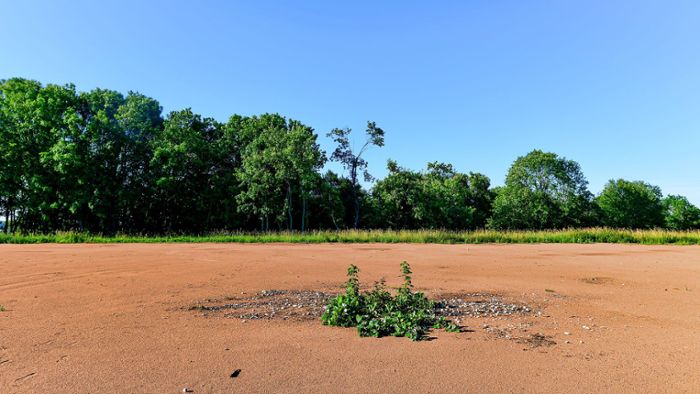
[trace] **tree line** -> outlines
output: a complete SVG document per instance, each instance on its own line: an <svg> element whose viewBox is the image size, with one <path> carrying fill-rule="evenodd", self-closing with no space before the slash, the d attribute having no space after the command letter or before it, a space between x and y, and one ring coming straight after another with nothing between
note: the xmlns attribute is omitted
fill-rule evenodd
<svg viewBox="0 0 700 394"><path fill-rule="evenodd" d="M489 178L482 174L458 172L451 164L432 162L422 171L409 170L390 160L387 164L388 175L366 189L361 183L375 180L367 170L366 150L384 146L384 130L369 121L357 150L353 149L351 129L332 129L328 134L337 147L328 155L320 148L315 130L299 121L274 114L255 116L234 115L222 123L185 109L163 115L159 102L136 92L125 94L103 88L79 93L73 85L45 85L33 80L14 78L0 81L0 215L6 217L4 231L45 232L68 230L108 233L198 233L235 230L252 231L363 228L417 229L421 228L462 229L549 229L600 226L628 228L700 229L700 210L682 196L664 196L658 187L639 181L611 180L597 197L592 194L578 163L538 149L514 161L502 187L491 187ZM322 170L329 160L342 164L343 173Z"/></svg>

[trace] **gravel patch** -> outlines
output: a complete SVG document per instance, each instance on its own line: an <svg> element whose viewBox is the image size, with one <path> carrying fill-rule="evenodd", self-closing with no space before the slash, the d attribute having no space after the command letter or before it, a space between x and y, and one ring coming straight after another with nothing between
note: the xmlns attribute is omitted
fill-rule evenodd
<svg viewBox="0 0 700 394"><path fill-rule="evenodd" d="M206 315L218 312L222 312L224 317L248 320L273 319L292 320L314 320L320 318L325 306L332 295L323 292L294 290L264 290L249 296L244 295L237 297L226 297L228 303L216 305L205 305L201 303L190 308L192 310L202 311ZM206 300L211 303L217 300Z"/></svg>
<svg viewBox="0 0 700 394"><path fill-rule="evenodd" d="M276 319L289 320L316 320L320 318L329 299L337 294L317 291L293 290L263 290L253 294L242 294L238 296L228 297L222 300L210 299L198 303L188 309L202 312L204 316L215 315L221 315L228 318L235 318L247 320ZM527 305L504 302L501 298L493 294L481 293L448 294L438 298L435 302L435 312L437 316L456 319L474 317L496 317L530 313L532 309Z"/></svg>
<svg viewBox="0 0 700 394"><path fill-rule="evenodd" d="M466 294L448 296L437 301L435 305L436 314L439 316L452 317L491 317L506 316L516 314L527 314L533 311L529 306L520 304L508 303L504 302L500 297L491 294L481 293L468 293Z"/></svg>

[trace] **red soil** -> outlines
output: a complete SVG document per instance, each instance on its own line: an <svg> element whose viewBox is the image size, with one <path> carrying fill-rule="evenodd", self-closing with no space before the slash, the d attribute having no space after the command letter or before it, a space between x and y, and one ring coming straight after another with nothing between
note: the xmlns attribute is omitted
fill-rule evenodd
<svg viewBox="0 0 700 394"><path fill-rule="evenodd" d="M0 313L0 393L177 393L188 387L196 393L308 392L445 393L449 392L700 393L700 247L607 245L349 245L132 244L126 245L0 245L0 303L7 309ZM450 333L435 331L436 340L416 342L403 338L359 338L353 329L322 326L319 321L248 320L210 316L186 309L198 301L272 289L340 291L347 265L355 262L361 269L360 277L367 285L383 276L390 285L399 285L399 263L404 259L413 266L415 286L430 295L480 291L501 294L507 301L529 303L543 314L469 319L464 324L474 332ZM500 336L482 327L486 324L522 338L538 333L550 336L556 345L539 347ZM229 376L236 368L242 370L236 379Z"/></svg>

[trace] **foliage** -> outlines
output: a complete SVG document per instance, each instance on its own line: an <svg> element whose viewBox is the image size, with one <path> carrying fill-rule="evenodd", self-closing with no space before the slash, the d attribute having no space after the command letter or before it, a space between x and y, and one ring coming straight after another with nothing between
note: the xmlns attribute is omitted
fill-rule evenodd
<svg viewBox="0 0 700 394"><path fill-rule="evenodd" d="M674 230L681 230L700 229L700 209L689 202L686 197L680 196L670 195L663 199L662 203L664 207L665 219L665 227Z"/></svg>
<svg viewBox="0 0 700 394"><path fill-rule="evenodd" d="M293 200L295 195L300 197L302 209L301 216L301 231L305 230L307 201L318 177L317 171L322 167L325 161L325 156L316 141L316 136L311 128L297 121L286 119L278 115L265 114L259 118L253 116L248 122L248 129L243 133L249 133L250 128L257 130L242 151L242 165L235 174L242 187L237 197L240 211L259 216L262 230L268 230L270 217L282 227L281 223L286 221L288 230L294 229Z"/></svg>
<svg viewBox="0 0 700 394"><path fill-rule="evenodd" d="M399 229L422 228L469 229L483 227L491 207L492 196L489 190L489 178L481 174L465 174L457 172L451 165L437 162L429 163L427 172L421 173L408 170L400 167L394 161L389 161L388 166L389 173L387 177L379 181L372 190L372 199L377 216L375 220L378 225Z"/></svg>
<svg viewBox="0 0 700 394"><path fill-rule="evenodd" d="M517 158L509 170L504 187L500 189L493 206L493 213L489 223L490 227L496 229L539 229L577 227L583 227L591 224L592 207L591 202L592 196L587 187L587 182L577 162L560 157L553 153L548 153L538 150L534 150L525 156Z"/></svg>
<svg viewBox="0 0 700 394"><path fill-rule="evenodd" d="M358 276L359 270L354 264L349 267L345 294L341 294L331 300L326 308L322 317L322 322L326 325L346 327L356 327L360 336L382 337L387 336L407 337L413 340L421 340L431 328L443 328L449 331L459 331L459 327L453 323L435 316L433 303L422 293L413 291L411 267L404 261L401 265L403 284L397 291L395 297L388 291L383 281L377 282L371 291L361 293Z"/></svg>
<svg viewBox="0 0 700 394"><path fill-rule="evenodd" d="M664 207L662 203L662 196L660 188L641 181L628 181L619 179L609 181L596 199L596 203L601 211L602 223L606 226L620 228L635 228L646 229L664 226Z"/></svg>
<svg viewBox="0 0 700 394"><path fill-rule="evenodd" d="M355 151L352 149L349 136L352 130L348 128L344 129L333 129L326 135L332 138L337 145L329 160L340 162L348 172L353 200L353 228L358 228L360 220L360 210L361 200L359 196L359 190L360 188L358 176L361 172L365 181L369 182L374 179L367 170L367 161L362 157L368 148L372 146L382 147L384 144L384 132L381 128L377 127L375 122L368 121L366 132L367 138L359 150Z"/></svg>
<svg viewBox="0 0 700 394"><path fill-rule="evenodd" d="M478 242L492 238L511 240L513 233L457 232L380 233L324 232L300 236L294 231L362 229L428 229L457 231L489 228L498 230L579 228L604 225L608 227L689 229L700 228L699 211L682 196L669 196L662 201L660 189L638 182L612 181L594 202L578 163L547 152L534 151L514 162L502 187L491 187L489 178L479 173L457 171L450 163L431 162L423 172L403 168L393 161L388 162L389 175L364 188L361 181L373 182L365 155L370 148L384 146L385 131L369 121L358 150L351 145L351 129L334 129L328 134L336 145L329 158L320 148L313 128L278 114L251 116L232 115L225 123L201 116L190 109L172 111L164 117L159 102L136 92L125 94L103 88L79 93L72 84L55 85L19 78L0 80L0 217L7 242L47 239L64 240L64 236L34 236L30 234L79 234L66 239L108 239L116 234L180 235L206 235L212 232L289 231L281 234L242 236L246 239L306 239L327 238L333 240L382 238L389 242L417 239L421 242ZM328 159L342 164L346 174L320 173ZM562 237L547 234L546 239Z"/></svg>

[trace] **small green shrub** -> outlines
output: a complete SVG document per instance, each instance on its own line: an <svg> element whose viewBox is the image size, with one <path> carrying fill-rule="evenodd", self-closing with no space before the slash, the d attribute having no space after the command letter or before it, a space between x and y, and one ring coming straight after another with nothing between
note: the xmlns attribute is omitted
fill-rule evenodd
<svg viewBox="0 0 700 394"><path fill-rule="evenodd" d="M413 340L422 340L430 329L444 329L451 332L460 332L459 326L443 317L436 317L434 310L434 303L421 292L414 292L411 277L412 273L409 264L404 261L401 265L402 274L404 279L403 284L397 291L395 297L388 291L383 280L376 283L371 290L361 293L358 276L359 270L354 264L350 266L347 273L346 292L330 300L322 316L323 325L346 327L356 327L360 336L382 337L387 336L407 337Z"/></svg>

